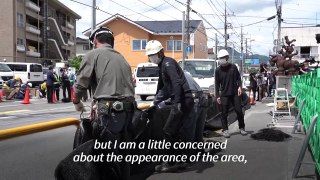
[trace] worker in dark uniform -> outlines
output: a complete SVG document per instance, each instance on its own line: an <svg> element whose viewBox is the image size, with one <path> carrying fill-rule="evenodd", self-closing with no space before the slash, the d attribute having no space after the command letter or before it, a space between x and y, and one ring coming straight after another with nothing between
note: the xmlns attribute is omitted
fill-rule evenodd
<svg viewBox="0 0 320 180"><path fill-rule="evenodd" d="M71 98L71 86L70 81L68 75L66 71L67 71L66 69L62 69L60 70L61 74L62 87L63 93L63 101L66 102L70 102ZM68 94L68 97L66 96L66 90Z"/></svg>
<svg viewBox="0 0 320 180"><path fill-rule="evenodd" d="M54 92L56 96L57 101L59 101L60 97L60 89L61 79L60 77L56 72L54 68L53 72L54 78L55 76L54 88Z"/></svg>
<svg viewBox="0 0 320 180"><path fill-rule="evenodd" d="M98 118L100 123L101 132L111 132L112 136L119 142L129 142L128 125L132 118L134 107L135 109L134 88L132 82L132 74L130 66L124 57L120 53L113 49L114 43L114 39L113 32L108 28L102 27L93 31L90 37L90 42L94 45L94 49L87 53L81 63L77 78L77 81L74 88L74 98L73 103L77 111L84 111L84 104L80 101L82 98L84 93L86 93L88 88L91 87L93 94L93 99L96 101ZM130 168L129 164L123 161L120 164L119 172L121 176L120 179L129 179L130 175ZM121 150L117 149L124 158L127 153L127 150Z"/></svg>
<svg viewBox="0 0 320 180"><path fill-rule="evenodd" d="M46 84L47 88L47 99L48 103L53 103L52 95L53 95L54 90L54 86L55 78L53 74L53 68L54 67L50 66L47 73L47 80Z"/></svg>
<svg viewBox="0 0 320 180"><path fill-rule="evenodd" d="M188 141L193 138L194 134L189 133L185 134L181 134L179 133L184 124L188 124L192 123L192 119L188 118L189 114L192 110L194 102L190 88L186 79L183 71L176 61L173 59L165 56L162 44L158 41L152 40L147 43L146 48L146 54L149 58L150 62L158 64L159 70L159 77L157 91L156 95L160 92L163 93L163 100L170 98L173 104L173 108L170 113L171 114L176 114L180 112L181 116L177 115L176 118L171 118L170 120L170 115L164 127L165 139L173 143L179 141ZM156 166L155 170L158 172L173 172L179 169L179 164L172 162L165 162L160 165ZM167 154L175 154L178 152L172 148L171 148ZM178 139L179 135L181 135L181 139Z"/></svg>
<svg viewBox="0 0 320 180"><path fill-rule="evenodd" d="M229 57L229 53L225 49L221 49L218 53L219 62L220 66L216 69L215 74L215 92L217 100L217 103L221 105L222 113L221 121L223 130L223 135L226 139L230 137L228 130L228 123L227 119L230 105L233 105L235 112L236 112L239 125L240 133L243 135L247 135L247 132L245 130L244 115L242 110L241 101L241 97L242 92L241 85L241 78L237 66L233 64L228 62Z"/></svg>

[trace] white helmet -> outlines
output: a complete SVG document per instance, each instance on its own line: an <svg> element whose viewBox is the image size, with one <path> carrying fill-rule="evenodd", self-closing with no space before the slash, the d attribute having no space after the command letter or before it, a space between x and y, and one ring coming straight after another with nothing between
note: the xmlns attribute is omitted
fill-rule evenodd
<svg viewBox="0 0 320 180"><path fill-rule="evenodd" d="M229 54L227 50L223 49L222 49L220 50L219 50L217 58L221 58L227 56L229 56Z"/></svg>
<svg viewBox="0 0 320 180"><path fill-rule="evenodd" d="M100 34L105 34L113 38L114 38L113 33L108 27L100 27L98 28L97 28L94 30L93 31L90 35L89 38L90 43L93 44L94 44L93 42L96 36Z"/></svg>
<svg viewBox="0 0 320 180"><path fill-rule="evenodd" d="M158 53L162 48L163 50L163 47L161 43L159 41L155 40L153 40L149 41L146 45L145 50L146 48L146 54L147 56L152 55Z"/></svg>

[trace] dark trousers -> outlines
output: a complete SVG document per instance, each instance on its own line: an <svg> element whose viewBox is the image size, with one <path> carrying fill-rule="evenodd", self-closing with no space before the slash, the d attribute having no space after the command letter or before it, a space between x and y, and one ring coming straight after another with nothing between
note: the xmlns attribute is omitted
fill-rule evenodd
<svg viewBox="0 0 320 180"><path fill-rule="evenodd" d="M131 138L129 133L128 130L129 123L131 122L133 116L133 112L123 111L117 112L119 111L114 111L112 112L107 112L103 115L99 115L100 123L101 121L102 128L106 128L107 130L111 132L111 133L117 141L118 143L117 142L118 146L120 142L130 142ZM126 180L130 179L130 163L123 161L119 163L121 180ZM130 155L129 150L125 149L116 149L115 152L124 156L125 158L129 153Z"/></svg>
<svg viewBox="0 0 320 180"><path fill-rule="evenodd" d="M58 100L59 102L60 96L60 85L58 84L54 84L54 89L57 101Z"/></svg>
<svg viewBox="0 0 320 180"><path fill-rule="evenodd" d="M242 127L244 130L245 126L244 119L244 115L242 110L241 101L241 97L237 95L233 95L235 96L228 96L222 97L220 98L221 102L222 115L221 120L223 130L228 130L228 123L227 116L228 118L229 109L230 105L233 105L235 112L236 112L239 126L240 130Z"/></svg>
<svg viewBox="0 0 320 180"><path fill-rule="evenodd" d="M256 96L257 90L259 88L255 87L252 87L251 89L253 93L253 97L255 101L256 100ZM259 97L259 92L258 95ZM251 93L250 91L249 93ZM249 95L250 97L250 94Z"/></svg>
<svg viewBox="0 0 320 180"><path fill-rule="evenodd" d="M48 103L52 103L52 101L53 103L52 98L54 87L52 86L48 86L47 84L47 99Z"/></svg>
<svg viewBox="0 0 320 180"><path fill-rule="evenodd" d="M71 89L70 82L66 82L62 84L63 94L63 98L66 99L67 98L66 95L66 91L68 92L68 96L69 100L71 97Z"/></svg>
<svg viewBox="0 0 320 180"><path fill-rule="evenodd" d="M192 117L192 113L194 113L194 108L193 110L194 104L194 99L190 97L186 97L182 103L182 115L180 120L181 124L172 123L172 125L175 125L180 126L172 129L178 129L178 131L174 134L169 134L165 132L165 138L167 142L168 140L172 144L179 141L186 142L194 142L195 126L195 119L193 115ZM194 152L191 150L180 150L174 149L172 145L171 147L168 151L168 154L173 154L177 155L178 154L183 154L190 155ZM168 164L175 164L172 162Z"/></svg>

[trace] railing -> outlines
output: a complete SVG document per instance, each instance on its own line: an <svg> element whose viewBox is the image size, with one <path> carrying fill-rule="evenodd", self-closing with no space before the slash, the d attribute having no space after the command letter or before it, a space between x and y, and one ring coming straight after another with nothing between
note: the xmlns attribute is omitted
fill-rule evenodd
<svg viewBox="0 0 320 180"><path fill-rule="evenodd" d="M67 39L67 38L63 36L62 31L60 27L55 19L51 17L48 17L48 20L51 20L54 24L61 39L62 44L68 46Z"/></svg>
<svg viewBox="0 0 320 180"><path fill-rule="evenodd" d="M50 41L54 43L56 48L57 48L57 50L60 56L61 60L64 60L64 57L63 57L61 48L58 44L55 39L53 39L49 38L48 41Z"/></svg>
<svg viewBox="0 0 320 180"><path fill-rule="evenodd" d="M36 27L30 24L26 24L26 31L32 33L39 35L40 35L40 31L39 28Z"/></svg>
<svg viewBox="0 0 320 180"><path fill-rule="evenodd" d="M293 95L298 95L297 98L296 103L299 104L301 103L303 99L306 99L305 103L305 107L301 113L301 117L306 133L311 125L312 117L320 113L320 68L317 69L306 74L292 77L292 91ZM320 135L320 123L318 122L314 129L313 133L311 136L309 143L311 151L312 152L318 173L320 172L320 145L319 141Z"/></svg>
<svg viewBox="0 0 320 180"><path fill-rule="evenodd" d="M318 57L319 55L320 54L312 53L306 53L304 54L300 54L299 58L305 58L314 57Z"/></svg>
<svg viewBox="0 0 320 180"><path fill-rule="evenodd" d="M26 7L33 10L37 12L40 12L40 7L36 4L30 1L26 1L25 4Z"/></svg>

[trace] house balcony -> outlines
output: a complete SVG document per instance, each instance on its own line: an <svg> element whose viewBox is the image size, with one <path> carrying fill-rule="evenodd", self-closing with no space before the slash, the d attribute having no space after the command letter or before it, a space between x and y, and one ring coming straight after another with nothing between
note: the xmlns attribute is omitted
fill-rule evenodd
<svg viewBox="0 0 320 180"><path fill-rule="evenodd" d="M28 51L26 51L26 55L32 57L39 57L42 55L38 52Z"/></svg>
<svg viewBox="0 0 320 180"><path fill-rule="evenodd" d="M25 52L25 48L26 49L24 45L17 45L16 48L17 52Z"/></svg>
<svg viewBox="0 0 320 180"><path fill-rule="evenodd" d="M40 12L40 7L36 4L30 1L26 1L25 3L26 7L34 11L39 12Z"/></svg>
<svg viewBox="0 0 320 180"><path fill-rule="evenodd" d="M36 57L40 57L41 55L39 52L38 53L36 48L32 46L28 46L28 51L27 49L26 54L27 56Z"/></svg>
<svg viewBox="0 0 320 180"><path fill-rule="evenodd" d="M69 40L68 41L68 45L73 46L75 45L75 43Z"/></svg>
<svg viewBox="0 0 320 180"><path fill-rule="evenodd" d="M313 53L308 53L304 54L300 54L299 57L299 58L304 59L304 58L317 57L319 56L319 54Z"/></svg>
<svg viewBox="0 0 320 180"><path fill-rule="evenodd" d="M34 34L40 35L40 30L36 27L29 24L26 24L26 31Z"/></svg>
<svg viewBox="0 0 320 180"><path fill-rule="evenodd" d="M72 29L74 29L74 27L71 23L67 22L67 28Z"/></svg>

